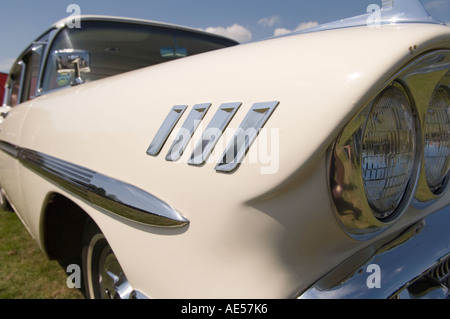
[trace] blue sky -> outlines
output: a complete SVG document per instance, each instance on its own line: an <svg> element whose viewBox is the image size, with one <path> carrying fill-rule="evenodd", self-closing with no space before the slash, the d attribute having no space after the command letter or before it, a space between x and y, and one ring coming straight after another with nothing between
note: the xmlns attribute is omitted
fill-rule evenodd
<svg viewBox="0 0 450 319"><path fill-rule="evenodd" d="M11 64L27 45L55 22L72 14L66 10L70 4L77 4L81 10L81 14L95 14L121 16L159 21L187 26L224 34L237 39L242 42L256 41L299 28L333 21L365 13L368 6L375 3L381 5L381 0L225 0L66 0L0 0L0 72L8 72ZM422 2L434 17L444 22L450 22L450 0L422 0Z"/></svg>

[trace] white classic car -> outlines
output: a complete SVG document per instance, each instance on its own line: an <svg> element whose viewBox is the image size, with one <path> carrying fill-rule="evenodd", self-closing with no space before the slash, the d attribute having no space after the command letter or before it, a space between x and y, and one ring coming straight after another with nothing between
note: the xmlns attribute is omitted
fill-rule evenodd
<svg viewBox="0 0 450 319"><path fill-rule="evenodd" d="M447 298L449 293L450 199L448 188L450 157L450 28L431 18L418 0L385 1L380 11L332 23L287 36L236 46L222 38L215 47L229 47L94 81L129 68L128 62L108 63L98 71L92 49L51 47L41 38L24 57L40 52L47 62L34 69L23 56L12 68L0 134L0 180L2 193L50 259L61 259L80 255L88 298L237 298ZM132 42L145 37L145 33L129 35L117 28L110 34L98 33L111 43L101 49L112 58L121 53L123 44L115 36ZM164 43L155 53L159 59L186 56L188 44ZM80 41L98 38L96 33L80 37ZM130 46L138 54L142 47ZM21 97L16 103L14 91Z"/></svg>

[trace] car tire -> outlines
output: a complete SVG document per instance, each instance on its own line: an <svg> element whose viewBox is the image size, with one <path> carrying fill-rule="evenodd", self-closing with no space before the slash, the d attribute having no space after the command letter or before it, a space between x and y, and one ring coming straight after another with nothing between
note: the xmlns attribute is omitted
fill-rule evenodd
<svg viewBox="0 0 450 319"><path fill-rule="evenodd" d="M132 289L113 251L105 237L99 228L93 221L89 220L86 225L83 240L82 259L85 289L85 294L88 299L129 299Z"/></svg>

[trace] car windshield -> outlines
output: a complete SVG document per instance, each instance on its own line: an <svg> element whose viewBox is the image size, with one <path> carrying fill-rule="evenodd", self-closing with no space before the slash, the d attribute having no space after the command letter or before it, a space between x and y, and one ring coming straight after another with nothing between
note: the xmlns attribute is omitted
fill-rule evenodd
<svg viewBox="0 0 450 319"><path fill-rule="evenodd" d="M67 86L73 82L74 73L57 73L56 64L56 55L58 51L71 49L87 51L90 56L90 71L82 75L84 81L88 82L180 58L235 45L234 41L201 33L191 32L173 28L129 23L96 21L84 21L80 28L65 28L59 33L50 50L50 55L42 83L42 91L47 91Z"/></svg>

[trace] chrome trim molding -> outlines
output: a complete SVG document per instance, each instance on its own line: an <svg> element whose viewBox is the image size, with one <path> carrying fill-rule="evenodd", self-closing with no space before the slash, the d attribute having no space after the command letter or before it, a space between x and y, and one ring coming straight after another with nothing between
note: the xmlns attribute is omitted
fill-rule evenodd
<svg viewBox="0 0 450 319"><path fill-rule="evenodd" d="M148 300L151 298L149 298L144 294L141 292L137 290L133 290L130 295L129 298L129 299L136 300Z"/></svg>
<svg viewBox="0 0 450 319"><path fill-rule="evenodd" d="M384 25L411 23L420 23L445 25L444 23L433 18L419 0L382 0L382 6L375 4L370 5L367 9L368 13L358 16L344 19L328 23L300 31L293 33L294 34L300 34L354 27L361 27L365 26L374 28Z"/></svg>
<svg viewBox="0 0 450 319"><path fill-rule="evenodd" d="M406 289L422 278L449 258L450 254L450 233L448 229L450 222L450 206L446 206L404 231L393 240L377 249L375 244L353 256L326 275L306 291L299 295L298 299L381 299L403 297ZM372 274L371 270L374 265L380 269L379 283L377 287L370 287L368 283ZM447 298L449 287L441 287L447 289Z"/></svg>
<svg viewBox="0 0 450 319"><path fill-rule="evenodd" d="M180 159L193 135L211 106L211 103L206 103L202 104L198 104L194 106L188 117L179 131L166 157L166 161L176 161Z"/></svg>
<svg viewBox="0 0 450 319"><path fill-rule="evenodd" d="M150 145L147 151L147 154L153 156L157 156L166 142L169 136L187 108L187 105L179 105L173 107L166 118Z"/></svg>
<svg viewBox="0 0 450 319"><path fill-rule="evenodd" d="M15 158L18 158L20 150L18 147L10 143L4 141L0 141L0 149L11 156Z"/></svg>
<svg viewBox="0 0 450 319"><path fill-rule="evenodd" d="M24 166L30 169L66 190L95 205L123 218L146 225L161 227L181 227L189 224L189 221L171 206L145 191L127 183L119 181L88 169L56 158L48 155L27 149L23 149L5 142L0 142L0 149L19 160Z"/></svg>
<svg viewBox="0 0 450 319"><path fill-rule="evenodd" d="M275 110L279 104L278 100L271 102L255 103L244 119L224 153L220 162L215 169L219 172L233 172L242 162L248 150L269 118Z"/></svg>

